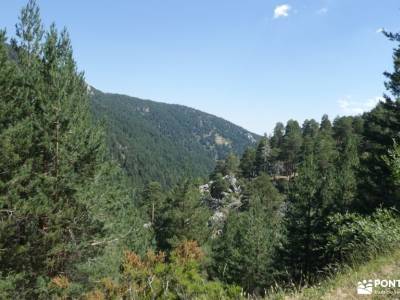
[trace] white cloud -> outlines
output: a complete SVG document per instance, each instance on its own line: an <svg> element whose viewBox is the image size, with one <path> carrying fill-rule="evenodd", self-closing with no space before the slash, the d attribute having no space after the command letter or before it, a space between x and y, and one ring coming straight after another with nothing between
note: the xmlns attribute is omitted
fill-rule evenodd
<svg viewBox="0 0 400 300"><path fill-rule="evenodd" d="M326 7L324 7L320 9L315 12L319 15L324 15L328 13L328 8Z"/></svg>
<svg viewBox="0 0 400 300"><path fill-rule="evenodd" d="M382 33L384 30L384 28L378 28L376 31L376 33Z"/></svg>
<svg viewBox="0 0 400 300"><path fill-rule="evenodd" d="M365 101L353 101L351 96L345 96L338 101L339 106L343 113L349 115L354 115L361 114L374 108L378 102L383 101L383 97L377 97L368 99Z"/></svg>
<svg viewBox="0 0 400 300"><path fill-rule="evenodd" d="M291 10L291 6L287 4L282 4L284 5L279 5L275 7L274 12L274 18L276 19L282 17L288 17L289 15L289 11Z"/></svg>

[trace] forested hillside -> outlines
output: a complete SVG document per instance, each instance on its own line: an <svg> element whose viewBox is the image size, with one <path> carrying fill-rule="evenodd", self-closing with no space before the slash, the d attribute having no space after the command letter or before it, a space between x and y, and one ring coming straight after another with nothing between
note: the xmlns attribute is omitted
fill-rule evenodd
<svg viewBox="0 0 400 300"><path fill-rule="evenodd" d="M4 31L0 32L0 196L0 299L259 299L290 294L303 287L317 285L347 266L359 265L382 255L389 255L400 247L400 34L383 33L396 44L393 56L394 71L385 73L387 94L372 110L359 116L337 117L331 121L326 114L319 120L309 119L300 124L294 120L277 124L273 133L244 150L250 139L247 132L225 121L189 108L156 103L123 96L105 94L88 87L74 60L71 42L66 30L59 32L54 24L44 30L36 1L30 0L21 12L15 35L10 40ZM208 152L211 159L220 158L206 178L190 178L198 174L187 173L193 158L203 173L213 165L200 166ZM98 120L104 118L108 123L107 132ZM140 183L128 176L145 178ZM117 158L126 172L111 158ZM168 174L164 178L154 168Z"/></svg>
<svg viewBox="0 0 400 300"><path fill-rule="evenodd" d="M216 160L225 158L229 153L242 154L246 147L254 145L259 138L259 136L220 118L188 107L157 102L116 94L104 93L94 88L90 88L92 103L92 108L97 119L105 120L108 143L113 158L117 160L137 185L154 180L158 181L164 186L170 187L184 177L204 177L213 169Z"/></svg>

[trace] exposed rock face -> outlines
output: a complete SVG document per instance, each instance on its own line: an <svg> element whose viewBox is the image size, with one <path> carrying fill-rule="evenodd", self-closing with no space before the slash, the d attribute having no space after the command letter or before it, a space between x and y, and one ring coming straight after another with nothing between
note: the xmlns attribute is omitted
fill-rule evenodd
<svg viewBox="0 0 400 300"><path fill-rule="evenodd" d="M217 133L215 135L215 143L218 145L222 145L229 146L232 142L229 140L225 138Z"/></svg>
<svg viewBox="0 0 400 300"><path fill-rule="evenodd" d="M200 192L203 196L203 200L214 212L209 221L210 226L213 228L213 236L216 236L220 234L223 227L226 219L230 211L237 209L242 205L242 196L241 194L242 190L238 182L237 178L233 175L227 175L222 178L228 183L229 189L222 193L222 198L216 198L212 197L210 192L213 181L211 181L199 187Z"/></svg>

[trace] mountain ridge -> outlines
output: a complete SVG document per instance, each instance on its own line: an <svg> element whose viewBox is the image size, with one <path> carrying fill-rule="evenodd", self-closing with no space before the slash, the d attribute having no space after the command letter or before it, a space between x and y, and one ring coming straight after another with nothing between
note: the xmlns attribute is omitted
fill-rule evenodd
<svg viewBox="0 0 400 300"><path fill-rule="evenodd" d="M117 93L106 93L90 86L92 109L96 119L105 121L106 125L108 143L112 157L118 161L135 183L141 184L155 180L159 181L165 186L171 186L184 177L205 177L214 166L216 160L225 158L230 152L240 156L247 147L252 146L259 140L260 136L224 119L197 109L178 104L172 104L134 97Z"/></svg>
<svg viewBox="0 0 400 300"><path fill-rule="evenodd" d="M158 181L165 187L170 187L178 182L183 178L206 177L215 166L216 160L223 159L229 154L233 153L240 156L247 147L254 146L261 136L251 132L227 120L209 113L188 106L157 101L130 96L119 93L107 93L87 84L88 90L91 100L91 109L96 121L105 121L106 137L111 158L117 161L126 172L134 184L141 186L149 181ZM11 45L6 42L6 46L10 60L16 60L16 54ZM199 124L193 123L194 118Z"/></svg>

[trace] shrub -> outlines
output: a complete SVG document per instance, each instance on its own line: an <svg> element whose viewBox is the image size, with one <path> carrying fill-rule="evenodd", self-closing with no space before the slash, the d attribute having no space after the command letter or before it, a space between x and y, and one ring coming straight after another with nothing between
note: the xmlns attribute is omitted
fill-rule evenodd
<svg viewBox="0 0 400 300"><path fill-rule="evenodd" d="M150 251L142 258L135 253L130 251L126 251L124 257L121 270L122 274L122 278L119 283L109 278L102 280L99 287L86 295L86 299L114 299L116 298L139 299L241 299L240 288L222 284L216 281L211 282L206 280L200 271L200 263L204 256L202 251L195 241L186 241L182 243L172 252L168 262L164 253Z"/></svg>
<svg viewBox="0 0 400 300"><path fill-rule="evenodd" d="M374 214L367 216L352 213L340 214L336 214L329 218L328 224L330 229L327 238L327 245L326 247L327 255L330 256L333 262L348 262L352 260L356 262L373 257L377 254L389 251L399 244L400 240L400 219L392 210L384 209L378 209Z"/></svg>

